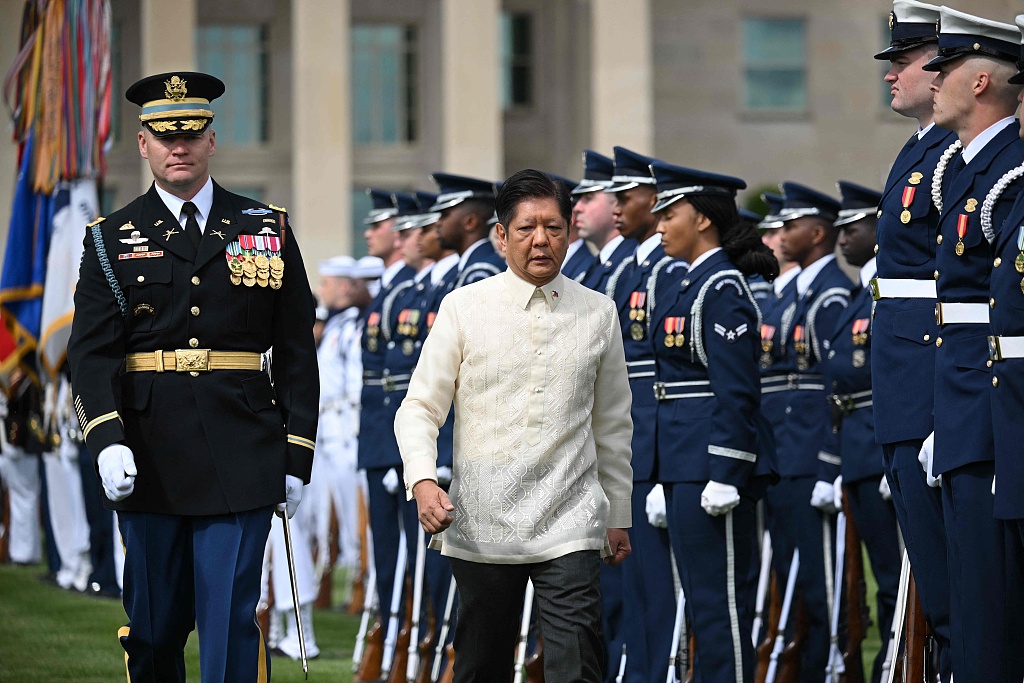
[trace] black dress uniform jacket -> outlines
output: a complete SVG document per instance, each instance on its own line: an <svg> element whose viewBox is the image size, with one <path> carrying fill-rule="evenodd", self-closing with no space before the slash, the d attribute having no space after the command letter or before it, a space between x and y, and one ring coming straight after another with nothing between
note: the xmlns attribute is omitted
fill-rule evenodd
<svg viewBox="0 0 1024 683"><path fill-rule="evenodd" d="M133 451L138 472L133 493L121 502L104 501L108 507L118 510L185 515L212 515L256 509L283 501L286 473L309 482L318 414L319 380L313 335L314 305L301 256L284 212L227 191L214 182L214 199L198 251L153 188L100 223L101 243L87 233L75 301L75 314L69 352L75 406L94 459L109 444L124 443ZM127 354L173 350L193 348L260 353L273 350L273 383L265 370L217 370L195 373L168 371L125 372ZM280 288L232 285L225 250L243 235L260 235L279 237L284 268ZM124 313L107 277L113 277L123 294ZM101 265L100 253L107 254L107 266Z"/></svg>

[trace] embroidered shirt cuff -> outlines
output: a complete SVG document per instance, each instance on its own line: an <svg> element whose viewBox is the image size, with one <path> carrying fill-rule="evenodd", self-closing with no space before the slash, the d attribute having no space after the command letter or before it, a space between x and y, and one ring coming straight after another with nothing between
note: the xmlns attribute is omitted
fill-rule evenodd
<svg viewBox="0 0 1024 683"><path fill-rule="evenodd" d="M629 528L632 526L631 511L631 502L629 498L622 500L609 500L610 508L606 527L614 529L623 528Z"/></svg>

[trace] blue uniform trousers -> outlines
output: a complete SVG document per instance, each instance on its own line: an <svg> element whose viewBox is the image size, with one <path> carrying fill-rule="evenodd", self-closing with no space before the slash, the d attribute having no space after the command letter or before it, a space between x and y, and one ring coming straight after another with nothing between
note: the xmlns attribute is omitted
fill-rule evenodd
<svg viewBox="0 0 1024 683"><path fill-rule="evenodd" d="M272 506L240 513L193 517L122 511L118 516L125 552L123 603L130 622L118 634L127 655L128 678L134 683L177 682L186 680L183 650L190 632L198 626L201 674L203 683L269 680L270 661L255 616L259 598L262 563L271 522Z"/></svg>
<svg viewBox="0 0 1024 683"><path fill-rule="evenodd" d="M836 542L834 521L810 505L811 493L818 478L811 477L783 477L780 482L768 488L765 498L773 547L773 561L780 590L785 590L794 547L800 549L800 563L797 584L797 594L802 598L807 620L807 630L801 659L800 678L801 683L820 683L825 674L830 644L830 617L827 601L823 521L829 523L833 557ZM796 613L791 611L786 639L791 639L797 623Z"/></svg>
<svg viewBox="0 0 1024 683"><path fill-rule="evenodd" d="M755 608L757 573L756 521L755 502L746 496L731 512L715 517L706 514L699 503L706 482L665 484L665 490L670 534L696 643L695 676L697 683L740 683L753 680L756 659L752 642L752 625ZM654 676L643 680L661 680L656 671Z"/></svg>
<svg viewBox="0 0 1024 683"><path fill-rule="evenodd" d="M923 612L933 631L938 656L940 675L943 683L948 683L952 670L950 654L950 635L949 574L947 568L946 532L943 520L942 498L941 489L929 487L918 459L923 440L910 440L883 445L884 465L902 535L914 575Z"/></svg>
<svg viewBox="0 0 1024 683"><path fill-rule="evenodd" d="M414 569L417 549L417 534L420 528L415 500L407 500L402 478L403 472L402 467L396 467L400 488L393 494L388 492L383 485L383 479L390 468L375 468L366 470L370 524L372 534L377 587L382 623L386 629L390 616L401 530L399 516L406 532L407 544L407 554L406 573L411 576Z"/></svg>
<svg viewBox="0 0 1024 683"><path fill-rule="evenodd" d="M646 499L655 484L648 482L633 482L632 515L633 525L629 532L632 550L631 556L623 564L625 615L624 624L627 660L625 681L655 681L665 670L670 652L675 611L674 590L668 530L649 525L646 512ZM617 668L611 672L617 674Z"/></svg>
<svg viewBox="0 0 1024 683"><path fill-rule="evenodd" d="M881 647L874 661L869 680L873 683L879 682L887 649L891 624L894 615L899 584L901 561L895 510L891 503L883 500L878 490L878 480L874 477L844 485L847 502L862 543L867 551L872 571L877 581L876 608L876 620L881 637ZM845 539L837 539L841 543Z"/></svg>
<svg viewBox="0 0 1024 683"><path fill-rule="evenodd" d="M1006 523L993 517L994 498L991 491L995 462L987 461L967 465L944 473L941 490L947 539L953 675L956 683L1016 683L1024 678L1021 656L1023 631L1019 626L1022 587L1019 578L1020 555L1018 549L1006 543L1006 533L1015 533Z"/></svg>

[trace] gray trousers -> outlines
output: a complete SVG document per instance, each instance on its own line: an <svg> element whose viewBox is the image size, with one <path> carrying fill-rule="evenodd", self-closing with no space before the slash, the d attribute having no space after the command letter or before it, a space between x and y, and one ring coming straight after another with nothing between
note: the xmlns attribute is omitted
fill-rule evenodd
<svg viewBox="0 0 1024 683"><path fill-rule="evenodd" d="M508 683L513 676L514 651L520 625L527 579L532 580L535 589L537 614L543 644L545 680L563 683L600 683L603 679L602 666L605 656L600 630L600 559L598 551L580 551L544 562L529 564L487 564L450 558L459 593L458 618L454 638L455 660L454 683Z"/></svg>

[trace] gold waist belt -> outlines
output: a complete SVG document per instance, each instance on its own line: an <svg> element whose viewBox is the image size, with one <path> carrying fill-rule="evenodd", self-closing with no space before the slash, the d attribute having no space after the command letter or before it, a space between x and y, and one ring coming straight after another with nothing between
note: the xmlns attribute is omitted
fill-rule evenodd
<svg viewBox="0 0 1024 683"><path fill-rule="evenodd" d="M262 354L254 352L222 351L189 348L170 351L159 350L152 352L126 354L126 371L131 372L153 371L158 372L196 372L216 370L262 370Z"/></svg>

